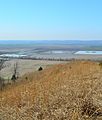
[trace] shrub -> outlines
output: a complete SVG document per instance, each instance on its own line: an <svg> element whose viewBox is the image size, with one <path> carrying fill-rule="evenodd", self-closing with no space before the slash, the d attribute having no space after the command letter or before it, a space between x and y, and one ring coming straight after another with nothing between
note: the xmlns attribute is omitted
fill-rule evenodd
<svg viewBox="0 0 102 120"><path fill-rule="evenodd" d="M42 71L43 69L41 66L38 70L38 71Z"/></svg>

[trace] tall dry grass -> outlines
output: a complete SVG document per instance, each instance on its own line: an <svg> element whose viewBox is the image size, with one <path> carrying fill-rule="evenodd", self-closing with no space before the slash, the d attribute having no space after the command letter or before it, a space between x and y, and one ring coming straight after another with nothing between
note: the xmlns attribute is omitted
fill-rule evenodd
<svg viewBox="0 0 102 120"><path fill-rule="evenodd" d="M0 92L0 119L3 120L56 120L102 120L102 70L99 64L97 63L85 61L75 61L70 63L57 65L54 66L46 69L42 71L33 73L29 73L25 75L22 77L22 81L5 89L4 91Z"/></svg>

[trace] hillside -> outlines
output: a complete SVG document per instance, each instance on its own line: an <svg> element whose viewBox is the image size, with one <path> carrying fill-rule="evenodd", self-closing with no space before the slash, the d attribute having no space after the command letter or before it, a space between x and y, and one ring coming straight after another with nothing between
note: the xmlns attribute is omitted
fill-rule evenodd
<svg viewBox="0 0 102 120"><path fill-rule="evenodd" d="M102 120L102 69L99 63L92 62L86 61L72 61L74 62L56 65L55 65L44 70L39 72L39 71L32 73L25 74L21 79L22 81L14 85L8 86L5 90L0 92L0 120Z"/></svg>

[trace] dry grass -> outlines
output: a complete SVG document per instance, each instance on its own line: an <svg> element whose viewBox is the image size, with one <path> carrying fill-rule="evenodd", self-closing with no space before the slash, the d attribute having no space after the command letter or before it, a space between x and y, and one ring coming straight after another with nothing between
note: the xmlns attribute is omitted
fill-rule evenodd
<svg viewBox="0 0 102 120"><path fill-rule="evenodd" d="M0 92L0 119L3 120L102 120L102 71L98 63L91 62L85 61L75 61L77 62L72 62L69 64L62 64L53 66L42 71L33 73L29 73L23 76L22 78L22 82L20 82L15 85L13 85L4 90L4 91ZM28 79L25 78L27 77Z"/></svg>

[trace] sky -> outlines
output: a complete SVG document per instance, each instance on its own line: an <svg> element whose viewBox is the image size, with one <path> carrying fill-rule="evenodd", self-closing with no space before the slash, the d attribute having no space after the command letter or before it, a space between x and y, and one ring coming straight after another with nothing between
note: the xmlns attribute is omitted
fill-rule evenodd
<svg viewBox="0 0 102 120"><path fill-rule="evenodd" d="M0 0L0 40L102 40L102 0Z"/></svg>

